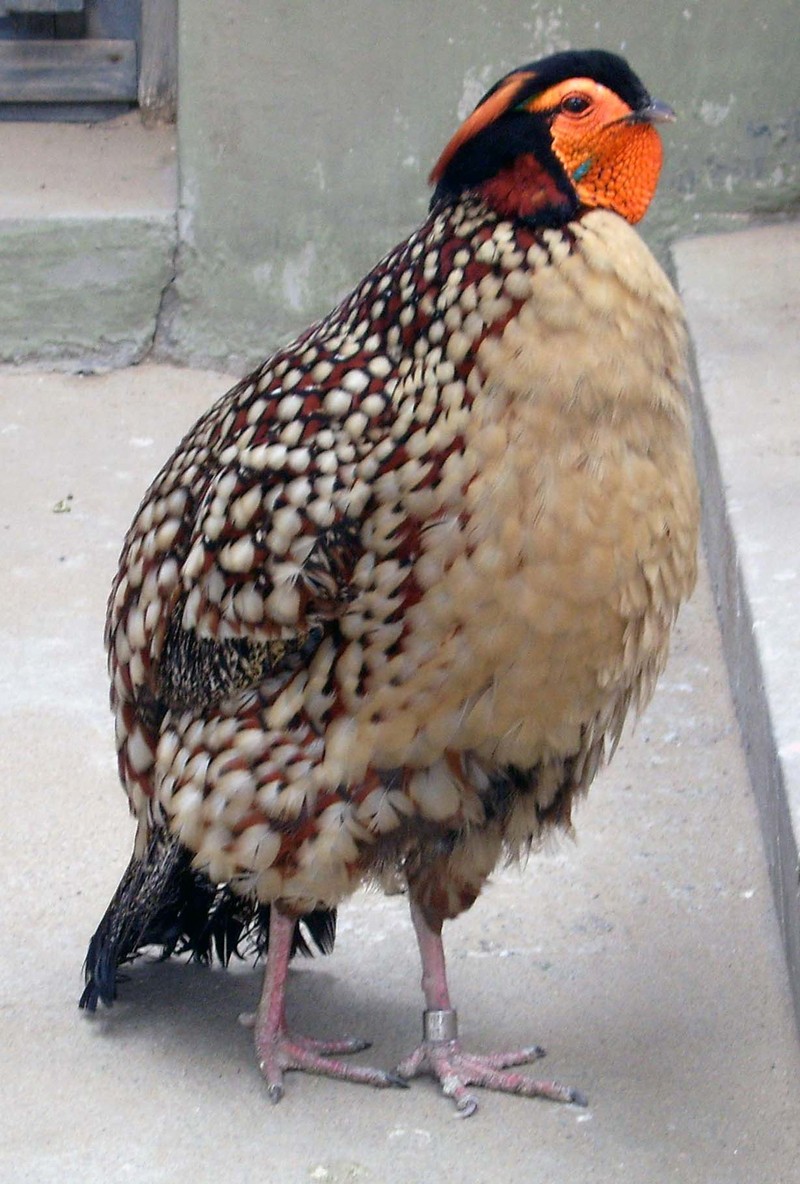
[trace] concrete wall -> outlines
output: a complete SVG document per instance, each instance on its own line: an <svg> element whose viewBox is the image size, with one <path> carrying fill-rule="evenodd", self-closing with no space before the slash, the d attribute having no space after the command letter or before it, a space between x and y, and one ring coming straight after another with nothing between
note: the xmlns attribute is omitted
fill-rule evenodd
<svg viewBox="0 0 800 1184"><path fill-rule="evenodd" d="M428 197L426 175L451 131L493 81L511 67L567 46L599 46L624 53L652 92L677 107L681 121L667 130L664 183L644 229L656 245L693 229L719 226L722 214L785 211L800 194L800 81L795 61L800 39L799 0L613 0L609 2L519 2L515 0L225 0L193 0L181 5L179 138L181 179L179 278L166 306L159 347L166 356L238 367L255 360L326 309L423 215Z"/></svg>
<svg viewBox="0 0 800 1184"><path fill-rule="evenodd" d="M564 47L599 46L624 52L654 94L674 103L681 121L665 130L667 160L659 196L642 229L659 251L677 236L800 210L800 0L564 0L485 0L184 0L180 5L179 226L175 220L173 129L143 129L137 114L94 126L0 122L0 363L54 364L72 368L125 365L155 350L157 356L241 370L329 308L376 260L423 217L428 199L426 175L452 131L494 80L512 67Z"/></svg>
<svg viewBox="0 0 800 1184"><path fill-rule="evenodd" d="M654 95L675 105L681 122L666 129L667 161L660 194L644 229L656 247L694 229L713 229L735 214L764 216L796 206L800 195L800 79L797 68L800 3L789 0L613 0L586 2L372 0L192 0L180 6L180 89L179 148L181 192L177 281L164 302L158 347L162 355L230 367L251 363L326 309L424 215L428 196L426 174L454 127L494 80L509 69L556 49L595 46L623 52Z"/></svg>

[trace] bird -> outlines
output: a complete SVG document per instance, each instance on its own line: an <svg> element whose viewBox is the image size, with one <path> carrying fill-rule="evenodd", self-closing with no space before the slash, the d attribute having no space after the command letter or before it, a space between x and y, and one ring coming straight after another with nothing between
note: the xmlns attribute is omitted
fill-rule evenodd
<svg viewBox="0 0 800 1184"><path fill-rule="evenodd" d="M667 660L670 632L696 578L699 514L688 405L687 336L680 298L635 228L657 190L663 151L659 126L675 119L618 54L591 48L559 52L510 71L491 88L448 141L429 177L433 192L427 217L328 314L271 355L213 405L186 434L147 491L125 538L108 605L106 634L119 772L138 826L132 860L88 950L82 1007L114 1002L120 966L150 944L224 961L244 942L266 957L263 991L253 1022L256 1057L271 1100L281 1099L290 1069L383 1088L430 1075L463 1117L475 1112L475 1087L586 1105L583 1091L519 1070L543 1054L536 1044L494 1054L465 1049L447 982L442 925L471 907L500 862L525 858L549 832L571 830L573 808L617 745L626 716L645 707ZM341 903L362 884L406 894L421 958L424 1007L421 1043L391 1072L346 1060L364 1041L316 1039L290 1029L286 1013L287 967L296 950L330 949Z"/></svg>

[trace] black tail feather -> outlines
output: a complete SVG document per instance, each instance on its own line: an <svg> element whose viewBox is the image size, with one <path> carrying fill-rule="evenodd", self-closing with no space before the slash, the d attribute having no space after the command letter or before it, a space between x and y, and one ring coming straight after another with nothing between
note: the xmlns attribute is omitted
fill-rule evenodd
<svg viewBox="0 0 800 1184"><path fill-rule="evenodd" d="M94 1012L99 1001L110 1007L117 995L118 967L135 959L148 947L161 947L161 957L187 953L197 960L208 964L215 958L225 966L233 956L259 958L267 953L270 907L236 894L229 885L215 886L201 873L191 867L191 853L163 829L153 832L143 858L133 857L89 945L84 969L86 985L79 1001L80 1008ZM291 954L329 953L335 943L336 911L319 909L298 920Z"/></svg>

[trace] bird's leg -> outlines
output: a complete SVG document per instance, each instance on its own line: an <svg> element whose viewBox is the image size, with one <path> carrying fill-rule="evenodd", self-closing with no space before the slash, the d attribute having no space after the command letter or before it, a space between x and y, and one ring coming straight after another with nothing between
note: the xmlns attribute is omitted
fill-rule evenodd
<svg viewBox="0 0 800 1184"><path fill-rule="evenodd" d="M330 1057L363 1051L370 1044L362 1040L318 1041L308 1037L290 1034L287 1028L285 1014L285 988L296 920L280 912L274 904L271 910L267 962L261 998L254 1022L254 1038L259 1067L267 1083L270 1099L277 1103L283 1095L283 1073L288 1070L301 1070L374 1086L405 1085L395 1075L367 1067L349 1065Z"/></svg>
<svg viewBox="0 0 800 1184"><path fill-rule="evenodd" d="M439 1080L444 1093L455 1101L459 1116L467 1117L477 1110L477 1100L466 1087L472 1085L512 1093L586 1105L586 1099L577 1091L553 1081L534 1080L520 1073L509 1072L510 1067L536 1060L544 1055L544 1049L534 1046L498 1054L471 1054L463 1051L458 1037L457 1014L451 1004L446 976L445 956L441 936L441 924L436 930L428 924L419 905L411 898L411 915L417 937L423 971L422 984L426 1005L423 1017L423 1041L411 1055L401 1062L396 1071L401 1078L409 1079L417 1075L428 1074Z"/></svg>

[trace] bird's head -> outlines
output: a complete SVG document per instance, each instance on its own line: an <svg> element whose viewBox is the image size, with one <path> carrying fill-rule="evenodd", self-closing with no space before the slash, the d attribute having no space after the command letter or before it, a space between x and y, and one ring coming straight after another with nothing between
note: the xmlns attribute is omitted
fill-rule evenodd
<svg viewBox="0 0 800 1184"><path fill-rule="evenodd" d="M662 143L654 124L675 119L669 106L654 100L623 58L603 50L565 51L512 71L492 87L450 140L429 178L436 187L433 200L451 199L469 190L478 193L503 216L518 216L535 225L560 225L582 210L601 207L614 211L633 224L645 214L656 189L662 161Z"/></svg>

